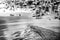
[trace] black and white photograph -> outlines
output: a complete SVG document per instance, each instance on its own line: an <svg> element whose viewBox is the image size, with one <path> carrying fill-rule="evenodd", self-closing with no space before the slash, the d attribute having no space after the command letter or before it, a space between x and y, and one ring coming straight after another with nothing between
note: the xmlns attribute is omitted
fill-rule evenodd
<svg viewBox="0 0 60 40"><path fill-rule="evenodd" d="M60 36L60 0L0 0L0 40L59 40Z"/></svg>

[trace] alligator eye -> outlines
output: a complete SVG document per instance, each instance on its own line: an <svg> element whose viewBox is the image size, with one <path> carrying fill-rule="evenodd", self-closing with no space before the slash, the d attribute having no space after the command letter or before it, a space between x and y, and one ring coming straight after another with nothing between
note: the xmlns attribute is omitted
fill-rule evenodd
<svg viewBox="0 0 60 40"><path fill-rule="evenodd" d="M48 3L50 3L49 1Z"/></svg>
<svg viewBox="0 0 60 40"><path fill-rule="evenodd" d="M47 1L44 2L47 3Z"/></svg>
<svg viewBox="0 0 60 40"><path fill-rule="evenodd" d="M15 16L12 14L10 14L10 16Z"/></svg>

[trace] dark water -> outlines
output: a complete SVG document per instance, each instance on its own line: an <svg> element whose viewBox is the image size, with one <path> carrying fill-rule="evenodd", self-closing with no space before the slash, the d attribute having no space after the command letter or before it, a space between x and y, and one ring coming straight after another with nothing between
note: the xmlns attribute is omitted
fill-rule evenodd
<svg viewBox="0 0 60 40"><path fill-rule="evenodd" d="M7 26L5 25L0 25L0 30L7 28Z"/></svg>
<svg viewBox="0 0 60 40"><path fill-rule="evenodd" d="M41 36L42 36L43 39L41 40L59 40L59 37L60 33L55 32L51 30L39 27L31 26L31 28L35 30L33 31L37 33ZM3 36L5 34L2 32L5 32L1 29L6 29L7 27L7 25L1 25L6 23L6 20L3 20L6 18L0 18L0 36ZM0 37L0 40L6 40L6 38L2 37ZM13 21L14 20L20 19L18 18L16 19L15 17L14 19L12 18L9 19ZM15 40L17 40L16 38ZM20 40L22 40L21 38Z"/></svg>
<svg viewBox="0 0 60 40"><path fill-rule="evenodd" d="M42 38L42 40L59 40L60 36L59 37L60 33L60 32L58 33L59 32L55 32L51 30L40 27L36 26L31 26L31 28L32 28L34 32L38 33Z"/></svg>
<svg viewBox="0 0 60 40"><path fill-rule="evenodd" d="M0 37L0 40L6 40L6 38L2 37Z"/></svg>
<svg viewBox="0 0 60 40"><path fill-rule="evenodd" d="M6 25L1 25L6 23L6 21L2 19L0 19L0 40L6 40L6 38L5 37L1 37L1 36L5 36L4 35L3 31L4 32L2 29L8 28L7 27Z"/></svg>
<svg viewBox="0 0 60 40"><path fill-rule="evenodd" d="M5 23L5 21L1 19L0 20L0 25Z"/></svg>
<svg viewBox="0 0 60 40"><path fill-rule="evenodd" d="M0 19L0 30L7 28L7 26L3 24L7 23L6 22L4 19Z"/></svg>

